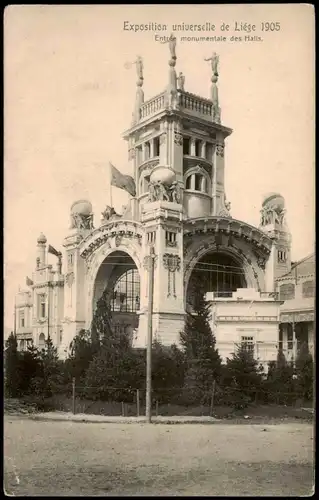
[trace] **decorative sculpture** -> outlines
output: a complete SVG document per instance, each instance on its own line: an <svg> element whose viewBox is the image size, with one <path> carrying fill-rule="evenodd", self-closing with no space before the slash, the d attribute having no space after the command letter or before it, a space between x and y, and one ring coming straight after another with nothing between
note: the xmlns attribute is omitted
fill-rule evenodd
<svg viewBox="0 0 319 500"><path fill-rule="evenodd" d="M218 71L219 57L216 52L213 52L211 57L203 60L206 61L211 61L211 66L213 75L218 76Z"/></svg>
<svg viewBox="0 0 319 500"><path fill-rule="evenodd" d="M115 209L112 207L108 205L107 205L105 209L101 214L103 218L103 220L109 220L111 219L113 215L117 215Z"/></svg>
<svg viewBox="0 0 319 500"><path fill-rule="evenodd" d="M139 56L137 56L137 58L135 62L137 72L138 80L142 80L143 82L143 70L144 68L143 63L143 59Z"/></svg>
<svg viewBox="0 0 319 500"><path fill-rule="evenodd" d="M262 208L261 213L261 220L260 225L262 226L266 226L270 224L276 224L283 225L285 220L285 217L286 209L276 208L267 206Z"/></svg>
<svg viewBox="0 0 319 500"><path fill-rule="evenodd" d="M176 54L176 38L172 33L169 38L166 40L159 42L163 44L169 43L169 49L171 54L171 58L176 60L177 59Z"/></svg>
<svg viewBox="0 0 319 500"><path fill-rule="evenodd" d="M89 230L94 228L93 223L93 214L86 215L77 213L72 213L71 216L72 221L71 222L71 229L75 228L78 229L89 229Z"/></svg>
<svg viewBox="0 0 319 500"><path fill-rule="evenodd" d="M174 181L171 186L170 189L170 195L171 201L177 203L181 203L181 189L177 181Z"/></svg>
<svg viewBox="0 0 319 500"><path fill-rule="evenodd" d="M148 202L160 201L166 201L178 203L181 203L181 189L177 181L175 181L169 186L158 180L159 181L154 182L150 182L149 187Z"/></svg>
<svg viewBox="0 0 319 500"><path fill-rule="evenodd" d="M173 293L174 298L176 298L176 280L175 273L180 270L180 266L181 260L179 256L174 254L169 254L167 253L163 255L163 264L165 269L167 269L168 273L168 288L167 297L171 297L171 290ZM170 289L172 288L173 290Z"/></svg>
<svg viewBox="0 0 319 500"><path fill-rule="evenodd" d="M185 77L182 72L180 72L178 78L177 77L178 86L179 90L184 91L185 79Z"/></svg>

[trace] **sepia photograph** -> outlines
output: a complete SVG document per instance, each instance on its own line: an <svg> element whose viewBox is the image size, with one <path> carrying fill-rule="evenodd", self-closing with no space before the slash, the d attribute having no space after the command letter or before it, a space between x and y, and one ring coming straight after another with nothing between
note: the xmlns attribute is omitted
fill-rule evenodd
<svg viewBox="0 0 319 500"><path fill-rule="evenodd" d="M314 495L315 342L315 13L311 4L155 5L9 5L4 12L4 426L4 491L7 496L308 496Z"/></svg>

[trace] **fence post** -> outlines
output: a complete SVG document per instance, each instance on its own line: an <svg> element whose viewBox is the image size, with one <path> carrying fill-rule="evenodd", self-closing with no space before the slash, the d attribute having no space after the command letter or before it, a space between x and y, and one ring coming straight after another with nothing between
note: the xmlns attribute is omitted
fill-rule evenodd
<svg viewBox="0 0 319 500"><path fill-rule="evenodd" d="M158 415L158 400L156 400L156 418Z"/></svg>
<svg viewBox="0 0 319 500"><path fill-rule="evenodd" d="M140 400L139 389L137 389L136 392L137 409L137 417L141 416L140 415Z"/></svg>
<svg viewBox="0 0 319 500"><path fill-rule="evenodd" d="M213 413L214 401L215 389L216 381L214 380L213 382L211 398L210 411L210 416L211 418Z"/></svg>
<svg viewBox="0 0 319 500"><path fill-rule="evenodd" d="M125 414L124 407L124 402L123 401L121 402L122 408L122 415L124 418Z"/></svg>
<svg viewBox="0 0 319 500"><path fill-rule="evenodd" d="M73 376L72 383L72 410L74 416L76 411L75 408L75 379Z"/></svg>

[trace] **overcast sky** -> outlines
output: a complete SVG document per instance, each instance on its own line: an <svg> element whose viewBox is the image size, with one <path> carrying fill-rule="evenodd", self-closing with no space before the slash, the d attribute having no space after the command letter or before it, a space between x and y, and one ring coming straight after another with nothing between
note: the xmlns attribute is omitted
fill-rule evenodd
<svg viewBox="0 0 319 500"><path fill-rule="evenodd" d="M219 92L223 124L232 128L235 132L227 139L225 177L227 198L231 201L233 217L258 226L262 196L269 191L280 192L286 200L287 220L292 233L292 259L300 259L313 251L314 241L314 12L310 5L292 5L153 6L11 6L6 9L4 22L5 144L5 326L13 325L14 294L35 267L37 237L42 230L51 244L60 250L68 232L70 206L77 199L90 199L98 222L108 200L107 165L110 159L122 172L129 173L127 145L120 135L130 126L136 87L135 69L125 69L125 63L141 55L144 61L144 90L146 99L162 91L168 80L168 47L155 41L155 32L137 32L123 30L124 22L135 23L203 23L207 21L216 25L216 31L204 35L221 35L219 27L222 22L231 24L228 36L243 34L234 32L234 22L256 23L258 31L250 35L262 35L263 42L179 42L177 46L177 71L183 71L186 77L185 91L209 97L211 71L208 63L203 61L215 50L220 56ZM260 27L263 21L280 22L280 31L261 34ZM128 198L124 192L114 189L113 200L118 210ZM195 33L185 32L177 36L191 36Z"/></svg>

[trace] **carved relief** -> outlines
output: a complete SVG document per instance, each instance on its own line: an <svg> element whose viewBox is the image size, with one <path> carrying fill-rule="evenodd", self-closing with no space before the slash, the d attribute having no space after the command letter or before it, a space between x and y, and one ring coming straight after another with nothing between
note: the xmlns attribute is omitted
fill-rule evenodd
<svg viewBox="0 0 319 500"><path fill-rule="evenodd" d="M73 285L74 281L74 272L70 272L65 275L65 280L68 286L71 287Z"/></svg>
<svg viewBox="0 0 319 500"><path fill-rule="evenodd" d="M258 257L257 262L258 266L263 270L265 270L266 262L266 260L264 258L260 257Z"/></svg>
<svg viewBox="0 0 319 500"><path fill-rule="evenodd" d="M160 139L160 145L162 145L166 143L167 138L166 133L162 133L164 134L161 134Z"/></svg>
<svg viewBox="0 0 319 500"><path fill-rule="evenodd" d="M165 269L167 269L168 273L168 290L167 297L171 297L172 292L175 299L176 297L176 281L175 272L180 270L180 265L181 259L178 255L165 253L163 256L163 264Z"/></svg>
<svg viewBox="0 0 319 500"><path fill-rule="evenodd" d="M183 144L183 135L181 133L177 132L175 132L174 137L174 141L176 145L178 145L182 146Z"/></svg>
<svg viewBox="0 0 319 500"><path fill-rule="evenodd" d="M130 150L129 148L128 156L129 160L135 159L136 155L136 151L135 148L131 148Z"/></svg>
<svg viewBox="0 0 319 500"><path fill-rule="evenodd" d="M222 157L223 159L224 155L224 145L222 144L217 144L216 147L216 155Z"/></svg>

